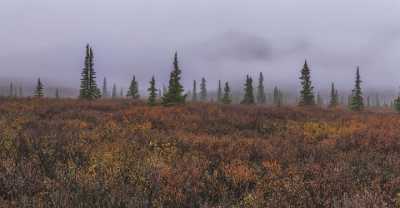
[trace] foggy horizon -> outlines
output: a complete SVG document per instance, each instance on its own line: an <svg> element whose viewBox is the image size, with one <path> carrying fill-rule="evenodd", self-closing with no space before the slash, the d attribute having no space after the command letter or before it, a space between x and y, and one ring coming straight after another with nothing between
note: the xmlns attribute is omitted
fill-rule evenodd
<svg viewBox="0 0 400 208"><path fill-rule="evenodd" d="M396 93L400 84L400 26L397 22L400 17L400 2L393 0L376 1L365 0L321 2L316 0L301 1L287 0L278 2L240 1L184 1L172 0L164 1L150 0L145 2L124 0L118 1L93 0L82 2L77 0L59 1L44 0L39 2L33 2L25 0L6 1L0 2L0 22L3 28L0 34L0 85L7 86L10 81L34 84L37 78L41 77L46 86L53 87L79 88L81 71L83 67L85 45L89 43L93 46L95 57L95 69L97 73L97 82L100 87L105 76L110 90L113 83L126 89L133 75L137 76L141 91L147 88L151 76L155 74L158 87L168 83L168 77L172 67L173 52L178 51L186 91L191 90L192 81L206 77L209 91L215 90L219 80L242 86L247 73L256 81L260 72L264 73L266 89L270 91L274 85L295 90L299 87L299 75L305 59L309 62L315 91L326 91L332 81L346 94L353 88L356 67L360 66L363 90L384 90Z"/></svg>

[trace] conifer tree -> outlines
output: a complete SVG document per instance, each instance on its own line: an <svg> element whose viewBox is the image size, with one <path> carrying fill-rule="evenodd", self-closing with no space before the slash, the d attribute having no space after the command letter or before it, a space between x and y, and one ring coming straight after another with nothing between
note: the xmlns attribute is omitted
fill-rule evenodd
<svg viewBox="0 0 400 208"><path fill-rule="evenodd" d="M157 91L155 85L155 78L153 75L152 78L150 82L150 87L148 89L149 95L148 99L148 103L150 106L154 106L156 103L157 92L155 91Z"/></svg>
<svg viewBox="0 0 400 208"><path fill-rule="evenodd" d="M99 98L101 95L99 88L97 87L96 78L96 73L94 69L94 56L92 48L88 45L86 47L85 66L82 71L81 76L82 76L81 81L80 98L82 99L86 99L91 100Z"/></svg>
<svg viewBox="0 0 400 208"><path fill-rule="evenodd" d="M207 101L207 94L206 81L204 77L201 79L200 88L200 100L204 102Z"/></svg>
<svg viewBox="0 0 400 208"><path fill-rule="evenodd" d="M37 83L36 88L34 94L35 97L38 98L42 98L44 95L43 91L44 89L43 85L39 77Z"/></svg>
<svg viewBox="0 0 400 208"><path fill-rule="evenodd" d="M246 81L244 86L245 86L244 90L245 92L244 97L241 103L242 104L246 104L248 105L253 104L255 103L254 94L253 86L252 82L252 78L248 75L246 77Z"/></svg>
<svg viewBox="0 0 400 208"><path fill-rule="evenodd" d="M60 98L60 95L59 88L56 88L55 94L55 98L58 99Z"/></svg>
<svg viewBox="0 0 400 208"><path fill-rule="evenodd" d="M338 92L335 88L335 86L333 82L331 85L330 100L329 106L330 108L334 108L338 106L339 102Z"/></svg>
<svg viewBox="0 0 400 208"><path fill-rule="evenodd" d="M117 96L117 89L116 84L113 84L112 93L112 97L114 100Z"/></svg>
<svg viewBox="0 0 400 208"><path fill-rule="evenodd" d="M109 96L108 92L107 81L105 76L103 80L102 92L102 96L103 98L107 98Z"/></svg>
<svg viewBox="0 0 400 208"><path fill-rule="evenodd" d="M299 105L302 106L310 106L315 105L315 101L314 97L313 88L311 80L311 73L307 63L307 61L305 61L303 68L301 71L301 75L300 79L301 81L302 89L300 92L300 98Z"/></svg>
<svg viewBox="0 0 400 208"><path fill-rule="evenodd" d="M362 93L361 86L361 81L362 83L360 76L359 67L357 67L356 75L355 86L352 92L352 95L350 109L353 111L359 111L363 110L364 106Z"/></svg>
<svg viewBox="0 0 400 208"><path fill-rule="evenodd" d="M221 102L224 104L231 104L232 102L231 93L230 89L229 84L227 81L225 84L223 98L222 96Z"/></svg>
<svg viewBox="0 0 400 208"><path fill-rule="evenodd" d="M223 94L222 96L222 91L221 80L219 80L218 83L217 99L217 102L220 103L222 102Z"/></svg>
<svg viewBox="0 0 400 208"><path fill-rule="evenodd" d="M275 106L280 107L282 106L283 100L283 95L281 91L280 91L278 87L275 86L274 88L273 95L273 102Z"/></svg>
<svg viewBox="0 0 400 208"><path fill-rule="evenodd" d="M138 82L137 83L136 79L134 75L131 81L130 86L127 93L127 97L129 97L135 100L139 99L140 97L139 93Z"/></svg>
<svg viewBox="0 0 400 208"><path fill-rule="evenodd" d="M193 84L192 97L192 101L195 102L197 101L197 85L196 80L193 80Z"/></svg>
<svg viewBox="0 0 400 208"><path fill-rule="evenodd" d="M11 81L9 88L9 95L7 96L12 97L14 96L14 86L12 82Z"/></svg>
<svg viewBox="0 0 400 208"><path fill-rule="evenodd" d="M182 104L185 103L186 97L186 95L183 95L184 89L180 82L181 78L181 73L182 73L179 67L178 57L178 53L175 53L173 65L173 69L170 75L170 77L168 89L163 98L162 101L163 104L166 105Z"/></svg>
<svg viewBox="0 0 400 208"><path fill-rule="evenodd" d="M265 104L266 102L266 96L264 84L264 78L262 73L260 71L259 77L259 81L257 89L257 103L260 104Z"/></svg>
<svg viewBox="0 0 400 208"><path fill-rule="evenodd" d="M400 96L398 96L394 101L393 106L394 104L394 109L398 112L400 112Z"/></svg>

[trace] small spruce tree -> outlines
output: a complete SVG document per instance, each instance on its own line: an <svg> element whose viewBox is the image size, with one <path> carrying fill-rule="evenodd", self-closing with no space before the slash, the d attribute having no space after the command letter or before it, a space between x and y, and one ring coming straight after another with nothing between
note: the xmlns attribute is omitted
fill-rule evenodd
<svg viewBox="0 0 400 208"><path fill-rule="evenodd" d="M58 99L60 98L60 95L59 88L56 88L55 94L55 98Z"/></svg>
<svg viewBox="0 0 400 208"><path fill-rule="evenodd" d="M148 103L151 107L152 106L156 105L157 91L156 87L155 86L156 82L155 84L155 78L153 75L152 78L150 82L148 83L150 83L150 87L148 89L149 95L148 99Z"/></svg>
<svg viewBox="0 0 400 208"><path fill-rule="evenodd" d="M225 84L223 98L222 96L221 102L224 104L230 104L232 103L231 92L229 85L229 84L227 81Z"/></svg>
<svg viewBox="0 0 400 208"><path fill-rule="evenodd" d="M102 96L103 98L107 98L109 96L108 92L107 81L105 76L103 80L102 92Z"/></svg>
<svg viewBox="0 0 400 208"><path fill-rule="evenodd" d="M264 78L262 73L260 72L259 76L259 80L257 90L257 103L260 104L265 104L266 102L266 96L264 84Z"/></svg>
<svg viewBox="0 0 400 208"><path fill-rule="evenodd" d="M242 104L250 105L255 103L254 92L253 88L252 79L248 74L246 77L246 81L244 87L245 85L244 90L245 92L244 97L241 103Z"/></svg>
<svg viewBox="0 0 400 208"><path fill-rule="evenodd" d="M117 88L116 84L113 84L112 93L112 97L113 99L117 98Z"/></svg>
<svg viewBox="0 0 400 208"><path fill-rule="evenodd" d="M350 105L350 109L353 111L359 111L363 110L364 106L362 93L361 86L361 81L362 83L360 76L359 67L357 67L356 75L355 86L352 92L351 102Z"/></svg>
<svg viewBox="0 0 400 208"><path fill-rule="evenodd" d="M182 73L179 67L178 57L178 53L175 53L173 65L173 69L170 75L170 77L168 89L162 99L163 106L164 105L168 105L181 104L185 103L186 97L187 96L183 94L184 90L183 86L180 82L181 78L181 73Z"/></svg>
<svg viewBox="0 0 400 208"><path fill-rule="evenodd" d="M196 80L193 80L193 84L192 97L192 101L195 102L197 101L197 85Z"/></svg>
<svg viewBox="0 0 400 208"><path fill-rule="evenodd" d="M220 103L222 102L223 95L222 92L221 80L219 80L218 83L217 99L217 102Z"/></svg>
<svg viewBox="0 0 400 208"><path fill-rule="evenodd" d="M302 89L300 92L300 98L299 105L302 106L310 106L315 105L315 100L313 90L314 89L312 85L311 78L311 73L307 63L307 61L305 61L303 68L301 71L301 75L300 79L301 81Z"/></svg>
<svg viewBox="0 0 400 208"><path fill-rule="evenodd" d="M400 96L398 96L394 101L393 105L394 103L394 109L398 112L400 113Z"/></svg>
<svg viewBox="0 0 400 208"><path fill-rule="evenodd" d="M204 77L201 79L200 88L200 100L204 102L207 101L207 92L206 81Z"/></svg>
<svg viewBox="0 0 400 208"><path fill-rule="evenodd" d="M339 101L338 92L335 88L335 86L333 82L331 85L330 99L329 106L330 108L334 108L338 106L339 105Z"/></svg>
<svg viewBox="0 0 400 208"><path fill-rule="evenodd" d="M38 98L42 98L44 96L43 89L44 91L44 87L39 77L37 83L36 88L34 94L35 97Z"/></svg>
<svg viewBox="0 0 400 208"><path fill-rule="evenodd" d="M127 97L129 97L135 100L140 98L138 86L138 81L137 83L136 79L134 75L131 81L130 86L127 93Z"/></svg>

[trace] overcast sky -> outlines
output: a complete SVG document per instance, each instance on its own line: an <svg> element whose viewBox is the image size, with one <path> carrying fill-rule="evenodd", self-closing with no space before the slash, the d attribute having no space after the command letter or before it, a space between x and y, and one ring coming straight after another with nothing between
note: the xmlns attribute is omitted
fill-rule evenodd
<svg viewBox="0 0 400 208"><path fill-rule="evenodd" d="M361 74L366 88L391 88L397 89L400 84L400 0L395 0L0 0L0 78L28 80L41 76L47 83L78 88L83 59L85 43L89 43L93 46L95 54L95 67L100 81L105 75L109 82L127 86L133 73L137 76L143 88L147 88L147 83L152 74L156 74L157 81L167 83L174 50L179 52L185 85L189 86L193 79L199 79L204 75L209 82L209 88L216 86L218 79L234 82L242 81L247 73L256 77L258 72L263 72L268 86L277 85L297 86L300 69L306 57L310 62L313 81L317 88L327 88L332 80L345 89L351 89L357 64L361 67Z"/></svg>

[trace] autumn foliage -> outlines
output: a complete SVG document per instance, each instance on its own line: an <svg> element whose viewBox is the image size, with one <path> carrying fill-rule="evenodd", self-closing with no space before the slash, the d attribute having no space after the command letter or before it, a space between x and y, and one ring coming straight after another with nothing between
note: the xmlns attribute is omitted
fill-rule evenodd
<svg viewBox="0 0 400 208"><path fill-rule="evenodd" d="M333 110L298 108L277 108L250 106L230 106L203 103L169 107L156 106L151 107L139 102L124 100L84 101L71 100L0 100L0 207L395 207L399 203L400 183L400 116L394 113L376 112L353 113L338 109Z"/></svg>

